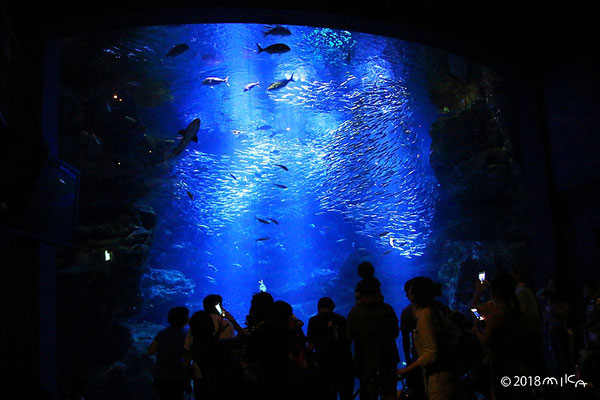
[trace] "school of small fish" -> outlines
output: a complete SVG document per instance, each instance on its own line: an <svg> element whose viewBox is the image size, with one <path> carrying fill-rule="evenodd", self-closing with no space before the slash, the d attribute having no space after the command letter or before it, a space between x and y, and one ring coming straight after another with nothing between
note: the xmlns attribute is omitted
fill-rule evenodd
<svg viewBox="0 0 600 400"><path fill-rule="evenodd" d="M183 87L194 85L194 95L201 95L213 100L203 102L199 108L182 110L187 125L199 117L198 122L180 131L187 145L184 152L179 143L168 174L162 178L161 196L156 202L175 231L188 232L204 241L212 240L231 247L225 250L241 256L224 264L214 261L215 256L202 256L211 262L204 264L205 280L212 285L219 283L214 277L224 270L243 270L260 264L258 258L297 256L289 250L305 243L318 243L346 254L357 253L390 257L392 253L408 259L424 255L438 196L436 179L424 168L429 156L423 155L414 127L410 104L411 95L400 75L391 73L382 56L363 56L374 67L367 71L347 67L354 57L362 57L348 32L338 35L339 46L334 49L337 59L326 66L337 73L320 77L319 68L302 58L302 52L311 51L317 65L333 53L320 49L312 50L306 42L296 46L282 43L295 37L290 30L279 25L258 33L263 36L240 50L239 62L276 62L270 77L240 74L232 67L226 70L208 67L176 82ZM162 53L169 66L194 53L203 58L202 40L197 39L176 45ZM335 266L327 265L312 273L315 278L335 276ZM221 58L211 55L210 62L217 64ZM340 233L350 227L353 235ZM184 247L194 243L194 239L187 239ZM303 38L318 38L309 32ZM349 71L336 72L342 65Z"/></svg>

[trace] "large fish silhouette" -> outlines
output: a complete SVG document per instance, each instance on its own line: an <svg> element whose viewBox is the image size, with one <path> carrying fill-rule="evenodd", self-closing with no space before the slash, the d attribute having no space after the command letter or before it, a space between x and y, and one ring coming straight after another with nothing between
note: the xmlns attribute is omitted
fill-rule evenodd
<svg viewBox="0 0 600 400"><path fill-rule="evenodd" d="M166 159L169 159L182 153L185 148L186 148L190 141L198 142L197 132L198 132L201 122L199 118L196 118L189 124L187 128L179 131L178 134L182 137L181 142L177 146Z"/></svg>

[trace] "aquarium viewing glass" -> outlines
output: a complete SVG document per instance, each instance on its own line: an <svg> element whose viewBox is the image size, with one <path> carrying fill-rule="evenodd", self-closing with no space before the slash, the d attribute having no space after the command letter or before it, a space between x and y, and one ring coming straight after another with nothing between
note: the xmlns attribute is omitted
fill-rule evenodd
<svg viewBox="0 0 600 400"><path fill-rule="evenodd" d="M337 303L336 311L345 316L354 303L354 288L359 279L356 268L361 261L370 261L374 266L386 300L399 313L407 303L402 287L409 277L436 273L426 251L440 189L429 164L430 141L428 131L435 114L426 94L418 64L413 59L420 46L397 39L350 31L290 25L284 27L232 23L145 27L115 34L118 40L91 41L85 35L64 39L61 50L67 54L74 41L100 47L105 67L112 79L97 107L108 116L120 113L131 123L132 136L161 145L147 149L147 156L161 159L144 173L148 189L135 200L153 207L157 221L141 281L143 306L137 317L164 325L167 307L186 304L192 312L201 309L204 296L217 293L223 296L223 306L243 324L253 294L263 290L292 305L295 316L307 323L320 297L329 296ZM85 131L101 145L119 149L122 158L113 160L120 165L132 148L129 137L101 137L101 129ZM173 283L170 288L155 284L160 278ZM111 71L122 60L128 69ZM90 87L101 78L88 76Z"/></svg>

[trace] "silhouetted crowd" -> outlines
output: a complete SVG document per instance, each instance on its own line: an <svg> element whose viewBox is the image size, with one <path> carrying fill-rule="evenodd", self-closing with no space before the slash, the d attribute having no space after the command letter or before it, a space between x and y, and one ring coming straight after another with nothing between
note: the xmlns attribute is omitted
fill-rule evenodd
<svg viewBox="0 0 600 400"><path fill-rule="evenodd" d="M244 329L224 307L220 295L208 295L203 302L203 310L191 314L186 307L173 307L168 314L169 327L158 332L147 351L156 356L155 387L160 400L180 400L193 394L196 399L246 399L277 400L283 399L348 400L360 396L360 400L383 399L529 399L598 398L600 371L599 366L600 294L597 287L589 284L584 294L587 300L586 321L581 327L575 322L573 305L567 303L556 279L550 279L545 287L536 292L528 287L523 270L501 273L488 280L483 277L474 284L474 294L469 315L451 309L439 301L442 285L426 277L415 277L405 283L404 290L410 302L398 318L393 308L385 302L372 265L365 261L357 268L361 279L355 289L356 302L346 318L334 312L335 304L330 297L322 297L317 304L318 313L308 321L307 334L302 333L303 322L294 317L292 306L266 292L253 294ZM396 339L401 335L405 364L398 370L400 360Z"/></svg>

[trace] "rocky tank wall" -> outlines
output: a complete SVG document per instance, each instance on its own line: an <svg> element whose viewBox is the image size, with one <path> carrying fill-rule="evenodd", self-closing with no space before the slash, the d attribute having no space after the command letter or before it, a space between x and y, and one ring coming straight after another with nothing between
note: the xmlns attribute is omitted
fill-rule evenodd
<svg viewBox="0 0 600 400"><path fill-rule="evenodd" d="M479 271L485 270L489 277L502 270L508 272L516 267L526 267L530 263L531 245L527 208L527 197L520 165L511 139L516 133L507 92L507 80L485 67L466 61L460 57L437 51L424 54L429 94L439 113L439 117L430 128L431 143L430 164L442 189L442 197L436 212L436 225L438 229L433 233L429 250L433 259L439 262L439 280L445 284L445 294L451 307L465 311L473 295L473 285Z"/></svg>

